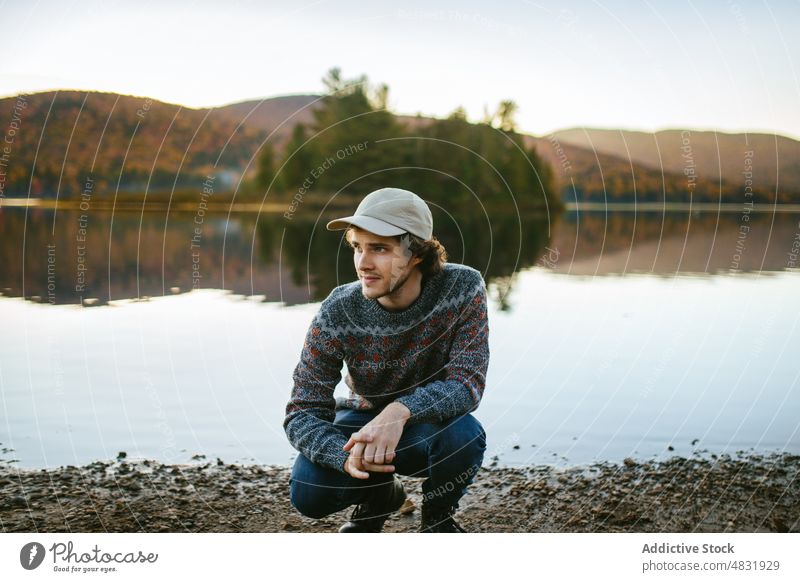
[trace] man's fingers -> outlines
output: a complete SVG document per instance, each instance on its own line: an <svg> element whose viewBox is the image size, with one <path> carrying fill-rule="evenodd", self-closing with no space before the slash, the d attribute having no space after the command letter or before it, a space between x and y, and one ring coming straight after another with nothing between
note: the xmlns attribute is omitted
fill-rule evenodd
<svg viewBox="0 0 800 582"><path fill-rule="evenodd" d="M392 465L382 464L378 464L370 463L365 461L363 464L364 469L375 472L394 472L396 468Z"/></svg>
<svg viewBox="0 0 800 582"><path fill-rule="evenodd" d="M363 434L357 432L352 434L349 438L348 442L343 446L343 450L346 451L350 450L356 442L368 443L373 440L373 435Z"/></svg>
<svg viewBox="0 0 800 582"><path fill-rule="evenodd" d="M363 460L363 451L364 443L356 443L352 449L350 453L350 457L351 461L353 467L359 470L363 471L364 469L362 464Z"/></svg>
<svg viewBox="0 0 800 582"><path fill-rule="evenodd" d="M347 461L348 473L355 478L364 479L370 478L367 471L387 473L396 470L393 465L372 463L363 459L363 450L366 445L363 443L356 442L351 451Z"/></svg>
<svg viewBox="0 0 800 582"><path fill-rule="evenodd" d="M392 463L394 460L396 455L394 450L387 448L386 454L385 457L385 463Z"/></svg>
<svg viewBox="0 0 800 582"><path fill-rule="evenodd" d="M350 468L349 473L353 476L360 479L365 479L369 478L369 474L367 473L362 460L365 444L360 442L355 442L349 455L347 463Z"/></svg>
<svg viewBox="0 0 800 582"><path fill-rule="evenodd" d="M368 472L353 468L353 473L352 471L351 475L359 479L367 479L369 478L369 474Z"/></svg>
<svg viewBox="0 0 800 582"><path fill-rule="evenodd" d="M364 443L372 442L374 437L370 434L358 431L350 435L350 439L360 442L366 442Z"/></svg>
<svg viewBox="0 0 800 582"><path fill-rule="evenodd" d="M364 449L366 445L364 443L356 442L355 443L351 450L351 455L359 464L363 459Z"/></svg>
<svg viewBox="0 0 800 582"><path fill-rule="evenodd" d="M383 464L388 461L386 461L386 447L377 446L374 456L374 464Z"/></svg>
<svg viewBox="0 0 800 582"><path fill-rule="evenodd" d="M361 479L365 479L369 478L369 474L365 471L361 470L352 462L349 457L347 464L348 469L348 473L353 477Z"/></svg>
<svg viewBox="0 0 800 582"><path fill-rule="evenodd" d="M364 462L375 463L375 459L376 447L373 443L367 443L365 449L363 457Z"/></svg>

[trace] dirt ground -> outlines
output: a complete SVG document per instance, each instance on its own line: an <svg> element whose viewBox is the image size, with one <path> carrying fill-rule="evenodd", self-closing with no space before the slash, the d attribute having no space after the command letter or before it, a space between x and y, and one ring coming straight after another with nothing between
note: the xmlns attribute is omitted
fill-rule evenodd
<svg viewBox="0 0 800 582"><path fill-rule="evenodd" d="M601 463L565 469L542 466L519 468L483 467L461 504L455 519L470 532L800 532L800 456L786 454L746 455L740 452L737 456L675 457L665 461L637 462L627 458L622 464ZM19 470L10 465L0 466L0 530L7 532L333 532L349 517L350 509L320 520L304 518L289 504L288 466L238 466L218 462L192 465L164 465L151 461L128 462L124 457L115 461L97 462L81 467L69 466L51 470ZM420 525L421 479L401 478L415 506L405 514L393 514L387 522L385 532L415 532Z"/></svg>

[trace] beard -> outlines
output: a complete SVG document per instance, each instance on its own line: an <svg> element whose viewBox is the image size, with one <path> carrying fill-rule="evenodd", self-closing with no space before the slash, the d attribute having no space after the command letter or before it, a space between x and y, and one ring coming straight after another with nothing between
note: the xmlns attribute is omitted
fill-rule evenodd
<svg viewBox="0 0 800 582"><path fill-rule="evenodd" d="M387 294L390 294L400 290L410 277L412 273L413 269L409 269L395 284L393 288L390 280L390 288Z"/></svg>
<svg viewBox="0 0 800 582"><path fill-rule="evenodd" d="M410 277L412 273L413 269L410 269L402 276L398 279L393 286L390 279L389 289L385 292L377 296L372 298L374 300L391 295L396 292L397 292L403 287Z"/></svg>

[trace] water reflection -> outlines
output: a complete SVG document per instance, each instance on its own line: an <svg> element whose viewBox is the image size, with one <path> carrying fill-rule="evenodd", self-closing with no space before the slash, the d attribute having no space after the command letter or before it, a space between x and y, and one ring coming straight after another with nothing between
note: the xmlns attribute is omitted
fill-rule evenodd
<svg viewBox="0 0 800 582"><path fill-rule="evenodd" d="M223 289L247 296L263 296L264 301L280 301L290 305L322 300L335 286L355 279L350 253L341 242L341 234L325 231L324 222L340 213L325 213L311 219L296 214L290 221L279 214L207 214L199 227L191 213L94 213L88 216L76 211L6 208L0 210L0 259L5 267L0 274L0 290L6 295L55 304L106 304L109 300L144 298L180 293L199 288ZM735 213L638 212L571 212L555 217L504 212L451 214L434 212L437 235L447 248L452 261L468 264L482 271L503 310L516 273L534 265L559 273L592 276L633 273L713 275L733 271L780 271L791 265L789 255L800 232L797 215L762 213L743 215Z"/></svg>
<svg viewBox="0 0 800 582"><path fill-rule="evenodd" d="M632 273L649 273L661 275L690 274L702 276L735 272L776 272L799 264L797 256L792 260L790 255L798 250L797 242L800 238L800 214L763 212L759 213L669 212L641 212L589 213L567 212L556 226L553 245L560 250L560 260L553 267L556 271L578 275L602 275Z"/></svg>
<svg viewBox="0 0 800 582"><path fill-rule="evenodd" d="M0 274L0 287L4 294L56 304L76 304L90 297L101 305L111 300L152 297L184 292L197 288L225 289L238 294L264 296L264 301L281 301L289 305L322 300L335 286L355 279L351 253L342 242L342 233L325 231L324 223L340 213L329 213L312 219L296 216L289 221L280 214L206 215L199 227L193 214L96 213L83 220L80 212L42 210L4 209L0 214L4 243L0 248L0 257L8 267ZM499 287L516 272L534 264L543 253L552 230L548 216L519 216L513 213L496 213L489 215L435 215L438 237L445 245L452 260L480 268L488 280L497 280Z"/></svg>

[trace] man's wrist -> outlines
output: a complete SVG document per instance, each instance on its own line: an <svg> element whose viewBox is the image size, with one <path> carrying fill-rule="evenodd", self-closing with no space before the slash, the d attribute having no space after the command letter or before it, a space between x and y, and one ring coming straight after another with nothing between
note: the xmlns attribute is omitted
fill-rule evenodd
<svg viewBox="0 0 800 582"><path fill-rule="evenodd" d="M388 410L392 415L396 419L401 421L405 424L409 419L411 415L409 408L402 403L396 401L389 404L384 410Z"/></svg>

